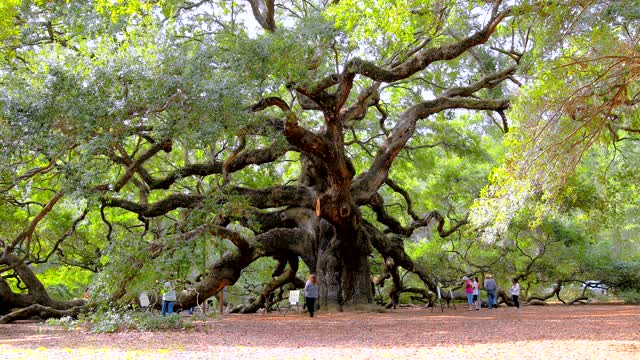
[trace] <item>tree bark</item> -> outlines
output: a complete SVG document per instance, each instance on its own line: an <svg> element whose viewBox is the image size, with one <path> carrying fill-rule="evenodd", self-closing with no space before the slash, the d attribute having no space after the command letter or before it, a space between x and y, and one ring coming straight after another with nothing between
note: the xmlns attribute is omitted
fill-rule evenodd
<svg viewBox="0 0 640 360"><path fill-rule="evenodd" d="M370 252L369 240L366 235L356 224L336 229L325 229L321 237L318 252L318 261L316 270L319 281L320 291L320 306L330 311L342 311L345 306L349 307L358 304L370 304L373 300L372 284L369 267L368 256Z"/></svg>

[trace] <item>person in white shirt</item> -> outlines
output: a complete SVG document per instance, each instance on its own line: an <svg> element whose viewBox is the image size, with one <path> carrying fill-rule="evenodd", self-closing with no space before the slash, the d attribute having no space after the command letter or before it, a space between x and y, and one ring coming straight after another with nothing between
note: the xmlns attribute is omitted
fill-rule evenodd
<svg viewBox="0 0 640 360"><path fill-rule="evenodd" d="M162 306L161 315L164 316L168 313L170 316L173 312L173 309L176 298L176 293L172 286L172 284L168 281L163 284L165 289L162 295Z"/></svg>
<svg viewBox="0 0 640 360"><path fill-rule="evenodd" d="M519 303L520 285L517 279L513 278L513 284L510 290L511 296L512 296L512 300L517 308L519 309Z"/></svg>
<svg viewBox="0 0 640 360"><path fill-rule="evenodd" d="M480 298L479 293L479 286L478 277L474 277L474 279L472 285L473 293L472 291L473 298L473 302L475 306L477 311L479 311L481 306Z"/></svg>

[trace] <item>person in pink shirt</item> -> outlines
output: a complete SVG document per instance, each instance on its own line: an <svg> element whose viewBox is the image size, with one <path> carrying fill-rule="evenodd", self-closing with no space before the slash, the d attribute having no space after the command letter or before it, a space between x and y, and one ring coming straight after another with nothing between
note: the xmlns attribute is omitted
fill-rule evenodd
<svg viewBox="0 0 640 360"><path fill-rule="evenodd" d="M463 278L465 290L466 295L467 295L469 307L468 311L472 311L474 306L473 299L473 284L471 280L468 277L464 276Z"/></svg>

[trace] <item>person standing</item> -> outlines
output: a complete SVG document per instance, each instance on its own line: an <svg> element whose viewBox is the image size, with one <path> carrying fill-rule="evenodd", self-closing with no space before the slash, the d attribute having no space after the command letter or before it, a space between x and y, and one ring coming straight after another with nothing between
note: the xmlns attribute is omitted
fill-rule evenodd
<svg viewBox="0 0 640 360"><path fill-rule="evenodd" d="M475 306L475 310L479 311L481 306L480 298L478 277L474 277L473 284L472 282L473 293L472 291L473 298L473 302Z"/></svg>
<svg viewBox="0 0 640 360"><path fill-rule="evenodd" d="M473 288L471 280L466 276L464 276L463 279L465 290L465 292L467 296L469 307L468 311L472 311L473 309Z"/></svg>
<svg viewBox="0 0 640 360"><path fill-rule="evenodd" d="M162 308L161 313L163 317L168 313L170 316L173 312L173 307L176 300L176 293L169 281L164 283L164 291L162 297Z"/></svg>
<svg viewBox="0 0 640 360"><path fill-rule="evenodd" d="M318 299L319 293L316 276L315 274L311 274L308 279L305 285L304 292L305 299L305 303L311 317L313 317L315 312L315 305L317 297Z"/></svg>
<svg viewBox="0 0 640 360"><path fill-rule="evenodd" d="M521 290L520 285L517 279L515 278L514 277L512 286L510 292L512 297L512 301L513 301L517 309L519 309L519 295Z"/></svg>
<svg viewBox="0 0 640 360"><path fill-rule="evenodd" d="M484 283L484 287L487 292L487 296L488 306L489 309L494 309L492 308L497 307L496 296L497 284L493 278L493 277L490 273L485 280Z"/></svg>

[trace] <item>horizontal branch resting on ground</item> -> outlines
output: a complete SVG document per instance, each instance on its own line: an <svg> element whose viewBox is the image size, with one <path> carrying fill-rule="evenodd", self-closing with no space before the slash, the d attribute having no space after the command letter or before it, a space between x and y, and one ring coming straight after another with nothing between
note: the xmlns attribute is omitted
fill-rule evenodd
<svg viewBox="0 0 640 360"><path fill-rule="evenodd" d="M65 310L61 310L38 304L34 304L25 308L21 308L1 317L0 318L0 324L5 324L20 320L25 320L37 317L42 319L55 318L59 318L67 316L76 317L82 309L82 306L73 307L73 308Z"/></svg>

